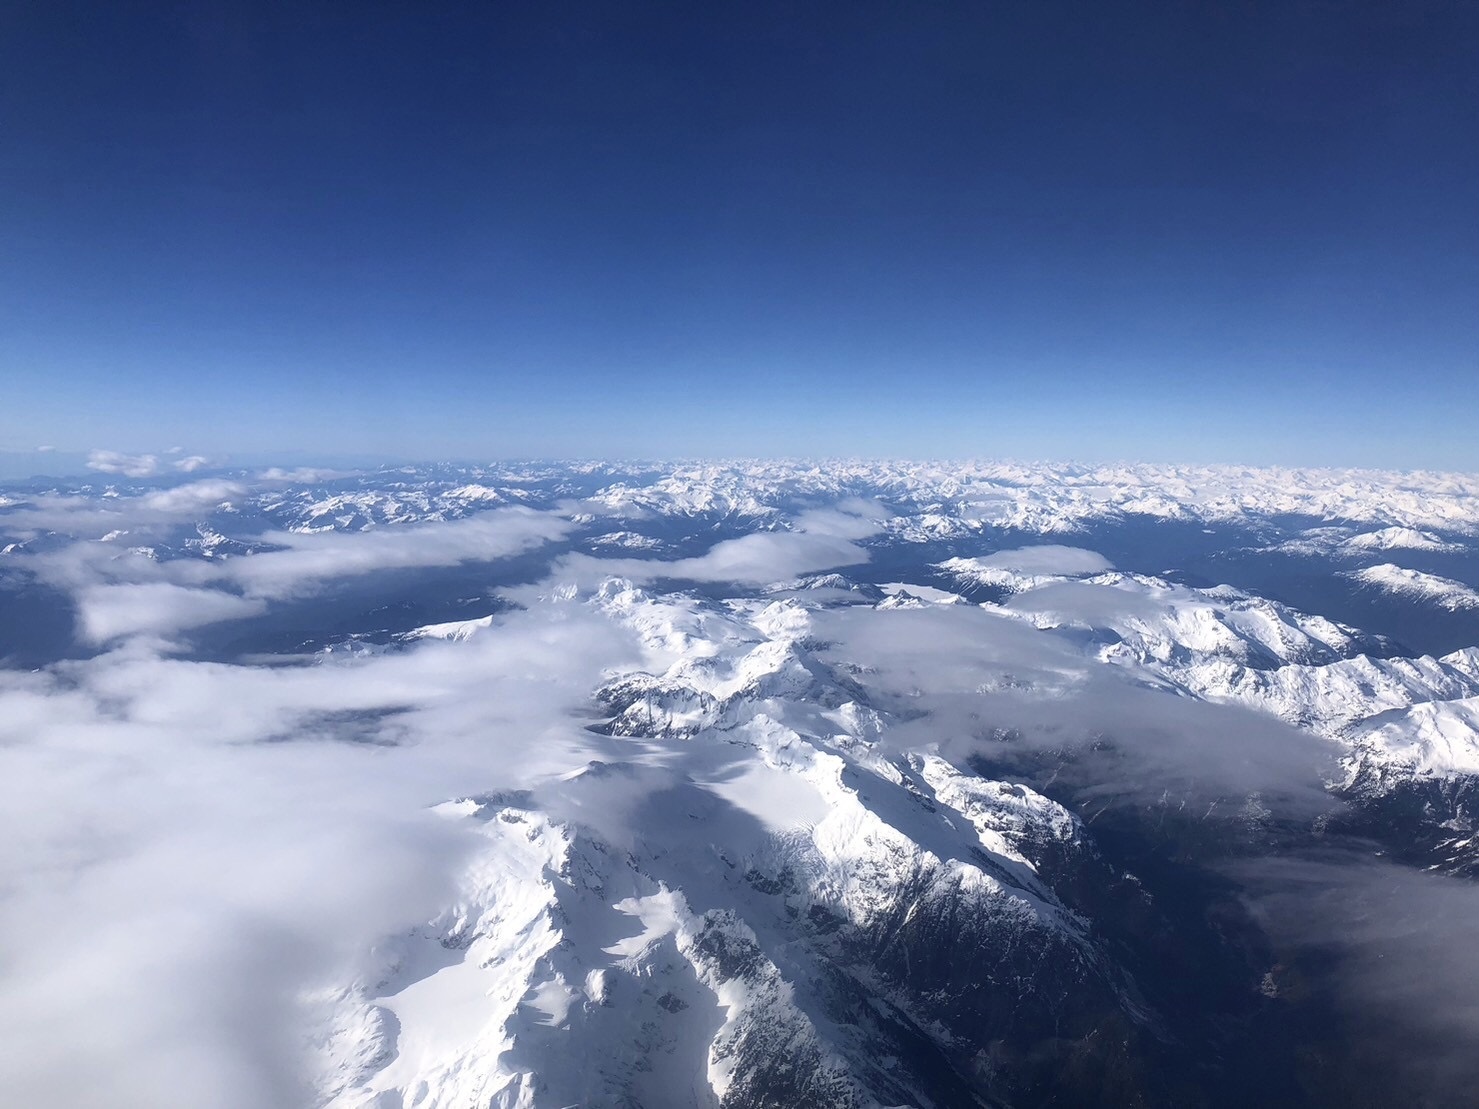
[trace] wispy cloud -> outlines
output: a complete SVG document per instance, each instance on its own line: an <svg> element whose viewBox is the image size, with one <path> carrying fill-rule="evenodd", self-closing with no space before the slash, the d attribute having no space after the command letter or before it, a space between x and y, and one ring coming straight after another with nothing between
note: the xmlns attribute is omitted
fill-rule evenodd
<svg viewBox="0 0 1479 1109"><path fill-rule="evenodd" d="M269 532L258 538L276 549L207 566L192 563L190 573L197 581L227 581L255 597L283 598L301 594L327 580L386 570L434 567L505 558L566 537L574 525L558 514L515 507L494 510L457 520L381 528L368 531L311 533Z"/></svg>
<svg viewBox="0 0 1479 1109"><path fill-rule="evenodd" d="M890 735L900 747L935 746L957 761L981 757L1000 766L1027 768L1044 757L1056 769L1059 783L1093 806L1157 804L1166 800L1232 816L1249 794L1260 794L1286 814L1310 819L1332 807L1323 782L1334 773L1334 747L1265 713L1183 697L1173 687L1148 685L1138 675L1096 662L1070 640L979 606L953 605L879 612L856 608L818 614L815 633L829 644L824 656L841 665L864 666L872 695L905 719Z"/></svg>
<svg viewBox="0 0 1479 1109"><path fill-rule="evenodd" d="M562 559L554 571L553 581L589 584L607 577L623 577L635 582L649 582L661 579L754 586L783 582L808 573L868 562L870 553L856 541L879 533L884 516L876 506L849 505L846 509L813 510L798 514L791 529L754 533L718 542L702 555L672 560L630 558L604 559L578 554Z"/></svg>
<svg viewBox="0 0 1479 1109"><path fill-rule="evenodd" d="M180 631L222 621L258 615L266 610L267 602L260 598L246 598L214 589L192 588L164 582L138 583L90 586L80 591L76 596L79 630L86 639L95 644L105 643L125 635L144 634L168 636Z"/></svg>
<svg viewBox="0 0 1479 1109"><path fill-rule="evenodd" d="M305 596L328 582L379 572L499 561L565 538L575 526L564 514L513 507L495 509L458 520L400 525L355 532L302 533L273 530L252 537L265 550L227 558L157 560L132 548L156 534L196 518L247 492L241 484L223 479L207 479L129 498L41 498L8 514L5 522L10 533L38 535L55 530L88 537L36 555L17 555L16 564L75 597L84 636L95 644L133 633L168 636L171 632L261 612L267 603ZM96 542L111 534L126 537L128 544Z"/></svg>
<svg viewBox="0 0 1479 1109"><path fill-rule="evenodd" d="M1479 887L1465 880L1407 869L1365 851L1329 849L1316 855L1246 860L1230 870L1245 886L1247 903L1298 972L1310 962L1330 981L1341 1018L1352 1023L1375 1081L1404 1091L1409 1104L1457 1105L1470 1101L1479 1082L1479 952L1473 942L1475 920L1479 920Z"/></svg>

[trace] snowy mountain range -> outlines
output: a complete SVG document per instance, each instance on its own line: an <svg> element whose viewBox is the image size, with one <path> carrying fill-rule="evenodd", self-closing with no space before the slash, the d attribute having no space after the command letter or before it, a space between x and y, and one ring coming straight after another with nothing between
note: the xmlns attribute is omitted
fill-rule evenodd
<svg viewBox="0 0 1479 1109"><path fill-rule="evenodd" d="M192 474L189 483L14 484L0 500L0 741L9 841L0 1023L14 1048L0 1078L34 1104L412 1107L621 1107L1463 1104L1473 1072L1475 962L1463 928L1479 907L1473 819L1479 768L1479 479L1461 475L1200 468L766 462L669 466L562 464L411 468L343 474ZM83 1074L55 1044L98 1031L99 1064Z"/></svg>

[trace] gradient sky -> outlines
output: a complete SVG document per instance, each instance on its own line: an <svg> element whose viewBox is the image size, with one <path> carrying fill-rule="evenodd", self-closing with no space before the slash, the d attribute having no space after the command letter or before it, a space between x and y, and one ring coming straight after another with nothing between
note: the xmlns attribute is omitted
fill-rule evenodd
<svg viewBox="0 0 1479 1109"><path fill-rule="evenodd" d="M1479 468L1479 4L1461 2L722 4L20 3L0 7L0 449L184 449L223 458L284 452L422 457L769 455L993 456Z"/></svg>

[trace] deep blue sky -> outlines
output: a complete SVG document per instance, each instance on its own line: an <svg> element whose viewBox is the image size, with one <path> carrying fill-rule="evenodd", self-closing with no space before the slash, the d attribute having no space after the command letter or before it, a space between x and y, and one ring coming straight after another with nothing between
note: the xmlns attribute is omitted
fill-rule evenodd
<svg viewBox="0 0 1479 1109"><path fill-rule="evenodd" d="M181 3L76 5L45 0L0 5L0 448L350 452L410 456L762 454L1128 458L1479 467L1479 3L1402 3L560 4Z"/></svg>

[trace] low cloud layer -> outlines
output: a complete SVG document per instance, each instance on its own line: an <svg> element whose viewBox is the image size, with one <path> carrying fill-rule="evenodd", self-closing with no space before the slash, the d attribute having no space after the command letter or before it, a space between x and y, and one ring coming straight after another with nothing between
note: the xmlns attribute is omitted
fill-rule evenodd
<svg viewBox="0 0 1479 1109"><path fill-rule="evenodd" d="M512 615L490 635L457 646L435 643L365 661L271 668L213 664L161 657L143 644L39 673L0 672L0 948L0 1035L7 1045L0 1083L16 1104L125 1109L205 1105L236 1109L309 1104L303 991L343 980L376 942L428 919L450 900L470 839L430 807L465 793L525 786L584 761L592 737L575 720L604 668L630 658L633 648L611 625L576 605Z"/></svg>
<svg viewBox="0 0 1479 1109"><path fill-rule="evenodd" d="M193 563L196 580L221 580L243 590L248 596L275 599L304 595L329 580L383 571L455 565L508 557L565 537L573 529L570 521L555 514L509 507L443 523L415 524L351 533L333 531L309 534L268 532L258 541L281 548L221 562L205 570Z"/></svg>
<svg viewBox="0 0 1479 1109"><path fill-rule="evenodd" d="M144 493L104 497L54 494L30 496L0 517L0 534L20 540L54 532L78 540L97 540L114 533L123 533L145 540L165 529L199 518L247 493L247 487L232 479L202 479Z"/></svg>
<svg viewBox="0 0 1479 1109"><path fill-rule="evenodd" d="M266 605L309 597L329 583L374 573L499 561L566 539L576 528L567 512L510 507L493 509L460 519L389 526L351 532L264 532L251 536L258 552L222 558L157 561L140 544L241 497L247 488L232 480L207 479L127 498L40 497L13 510L4 520L5 531L23 537L62 532L82 539L34 558L23 554L12 562L74 597L82 639L100 645L134 633L163 637L212 623L261 614ZM603 559L581 554L564 556L556 566L552 581L588 585L618 575L641 583L665 579L757 586L786 581L804 574L867 562L870 554L858 541L879 533L884 515L877 506L859 502L800 513L790 529L750 534L717 542L706 554L677 560Z"/></svg>
<svg viewBox="0 0 1479 1109"><path fill-rule="evenodd" d="M79 632L89 643L102 644L126 635L141 634L168 636L176 632L222 621L259 615L267 609L266 601L260 598L248 598L212 589L192 588L165 582L140 583L91 586L82 590L76 596Z"/></svg>
<svg viewBox="0 0 1479 1109"><path fill-rule="evenodd" d="M251 538L263 551L211 559L183 558L159 561L141 544L244 493L244 487L232 481L206 479L102 506L90 498L46 498L21 506L4 518L7 533L34 536L60 531L86 538L35 554L12 555L10 565L71 594L77 607L80 635L91 643L103 643L132 633L163 636L219 621L260 614L269 603L304 598L333 582L381 572L410 570L504 560L566 538L575 526L565 515L516 507L495 509L454 521L410 524L353 532L263 532Z"/></svg>
<svg viewBox="0 0 1479 1109"><path fill-rule="evenodd" d="M1060 545L1041 545L997 552L974 561L982 567L1006 569L1025 575L1082 575L1098 573L1111 569L1113 564L1095 551Z"/></svg>
<svg viewBox="0 0 1479 1109"><path fill-rule="evenodd" d="M999 765L1062 762L1061 784L1073 786L1082 802L1095 804L1200 804L1205 812L1232 815L1251 794L1259 794L1286 815L1309 819L1332 807L1323 783L1334 770L1334 747L1263 713L1184 697L1170 687L1147 686L1134 676L1089 660L1075 641L977 606L950 605L894 610L881 619L869 609L824 613L816 622L817 634L828 642L827 657L839 665L862 665L868 685L907 721L890 734L901 747L935 745L957 761L979 756Z"/></svg>
<svg viewBox="0 0 1479 1109"><path fill-rule="evenodd" d="M786 581L810 573L867 563L870 553L857 542L881 532L883 515L877 507L851 502L843 508L801 512L790 529L754 533L718 542L704 555L673 560L595 558L587 555L573 555L559 561L553 579L587 585L613 575L641 583L669 580L760 586Z"/></svg>

